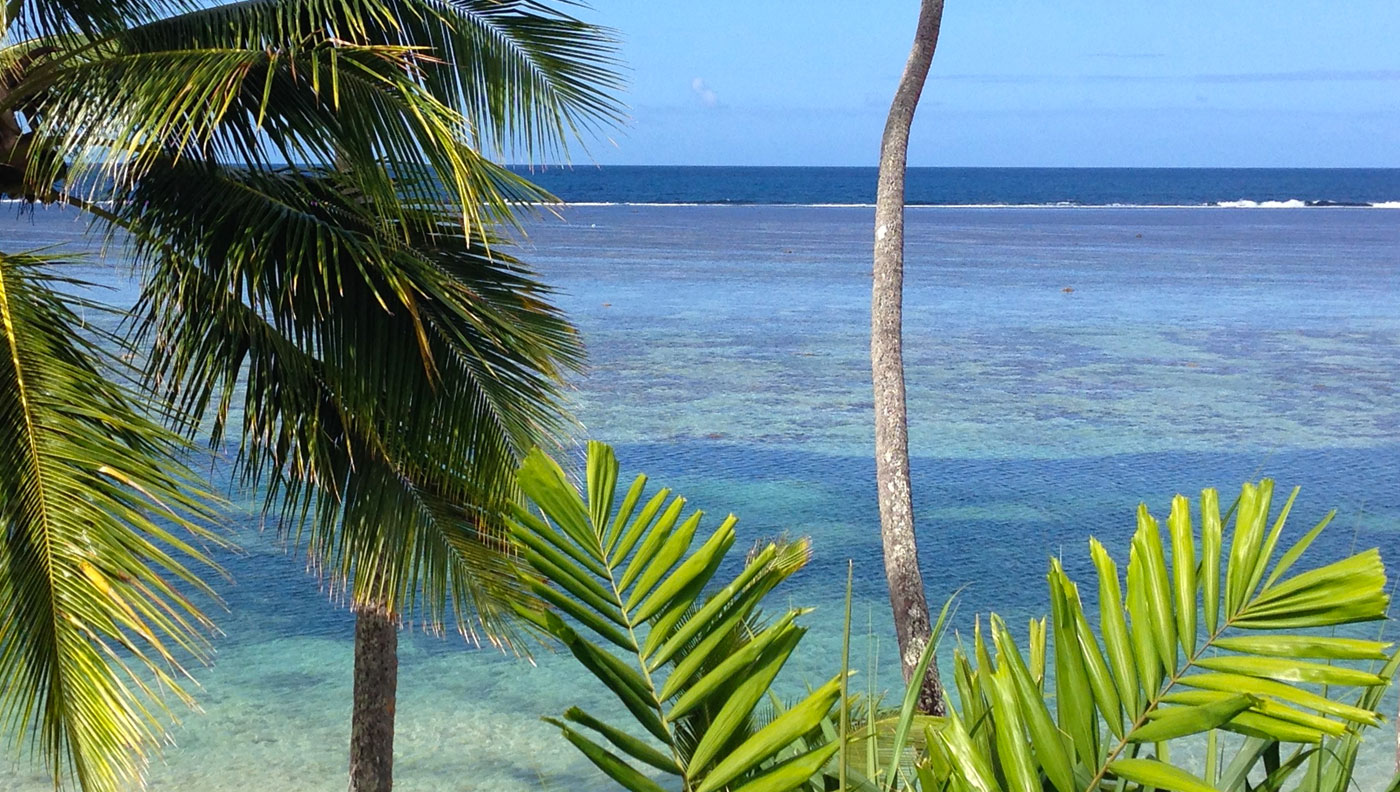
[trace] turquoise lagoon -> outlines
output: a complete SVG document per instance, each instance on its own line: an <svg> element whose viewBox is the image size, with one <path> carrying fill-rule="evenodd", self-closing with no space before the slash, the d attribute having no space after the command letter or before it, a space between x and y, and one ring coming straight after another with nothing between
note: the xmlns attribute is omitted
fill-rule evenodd
<svg viewBox="0 0 1400 792"><path fill-rule="evenodd" d="M1241 481L1267 476L1304 487L1292 521L1299 533L1334 506L1340 517L1318 559L1373 545L1400 571L1400 213L1379 209L919 208L909 212L905 324L915 490L926 581L935 602L960 588L957 625L995 608L1016 624L1042 613L1046 559L1061 554L1072 574L1087 578L1085 539L1096 534L1121 558L1139 501L1163 514L1171 495L1217 485L1229 497ZM530 224L526 252L583 331L591 364L571 395L585 436L614 443L625 468L672 487L714 516L738 513L742 545L783 532L813 537L815 560L777 599L818 608L787 685L828 677L839 667L841 591L848 559L855 563L858 667L879 656L878 689L895 687L874 500L868 357L870 209L784 206L578 206ZM150 788L164 792L343 790L350 687L351 618L248 513L232 515L244 553L224 559L230 574L214 665L196 670L201 711L184 713L151 773ZM403 641L396 776L403 791L607 789L606 781L539 719L575 704L606 711L609 702L570 661L541 652L530 662L415 631ZM68 243L100 255L70 213L0 213L6 249ZM0 789L39 792L52 784L30 763L0 766ZM92 258L79 274L114 286L113 301L130 300L115 245L107 265ZM1377 789L1394 753L1387 723L1367 753L1367 784Z"/></svg>

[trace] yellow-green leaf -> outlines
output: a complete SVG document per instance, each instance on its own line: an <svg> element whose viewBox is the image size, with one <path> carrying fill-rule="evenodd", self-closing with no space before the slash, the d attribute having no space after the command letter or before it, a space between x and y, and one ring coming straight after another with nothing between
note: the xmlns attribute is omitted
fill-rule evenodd
<svg viewBox="0 0 1400 792"><path fill-rule="evenodd" d="M840 693L840 677L831 680L751 736L718 762L697 787L695 792L713 792L775 754L778 750L791 743L798 737L816 728L832 707ZM705 762L700 756L698 747L692 759L692 768L704 766Z"/></svg>
<svg viewBox="0 0 1400 792"><path fill-rule="evenodd" d="M1375 641L1307 635L1251 635L1218 639L1214 645L1220 649L1247 654L1288 658L1312 658L1336 660L1385 660L1390 657L1385 652L1394 644Z"/></svg>
<svg viewBox="0 0 1400 792"><path fill-rule="evenodd" d="M1375 674L1357 669L1281 658L1232 655L1222 655L1200 658L1197 662L1197 666L1210 670L1276 680L1282 682L1297 682L1327 685L1356 686L1366 687L1385 684L1386 680Z"/></svg>
<svg viewBox="0 0 1400 792"><path fill-rule="evenodd" d="M1194 535L1191 520L1189 503L1185 497L1177 495L1172 502L1168 523L1168 529L1172 544L1173 602L1177 623L1177 636L1183 651L1188 658L1194 656L1197 642L1197 565L1195 555Z"/></svg>
<svg viewBox="0 0 1400 792"><path fill-rule="evenodd" d="M1151 713L1152 720L1129 734L1130 741L1142 743L1162 742L1194 734L1199 734L1221 726L1253 706L1258 699L1248 695L1235 695L1200 706L1180 706L1160 708Z"/></svg>
<svg viewBox="0 0 1400 792"><path fill-rule="evenodd" d="M1143 786L1179 792L1219 792L1197 777L1183 770L1153 759L1132 758L1115 761L1109 765L1108 770L1112 774Z"/></svg>

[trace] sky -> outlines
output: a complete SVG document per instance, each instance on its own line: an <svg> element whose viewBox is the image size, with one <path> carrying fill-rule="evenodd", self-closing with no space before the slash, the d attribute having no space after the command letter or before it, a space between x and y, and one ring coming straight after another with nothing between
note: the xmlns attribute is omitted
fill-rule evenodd
<svg viewBox="0 0 1400 792"><path fill-rule="evenodd" d="M1400 0L947 0L940 41L911 137L911 166L1400 167ZM887 107L908 53L918 11L918 0L595 0L584 17L617 30L627 68L629 122L572 153L573 165L875 165Z"/></svg>

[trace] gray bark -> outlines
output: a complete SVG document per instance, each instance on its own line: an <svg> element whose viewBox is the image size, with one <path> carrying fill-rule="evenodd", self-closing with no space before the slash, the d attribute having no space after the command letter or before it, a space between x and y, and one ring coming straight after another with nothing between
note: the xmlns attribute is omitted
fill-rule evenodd
<svg viewBox="0 0 1400 792"><path fill-rule="evenodd" d="M946 714L936 662L930 664L924 680L910 680L929 640L931 625L915 540L909 464L907 414L902 347L902 317L904 192L909 130L936 48L944 0L922 0L913 47L894 97L882 139L875 214L871 352L874 393L876 474L885 567L905 683L920 685L918 711L929 714Z"/></svg>
<svg viewBox="0 0 1400 792"><path fill-rule="evenodd" d="M393 615L382 609L362 604L356 608L353 703L350 752L349 792L391 792L397 671L398 624Z"/></svg>

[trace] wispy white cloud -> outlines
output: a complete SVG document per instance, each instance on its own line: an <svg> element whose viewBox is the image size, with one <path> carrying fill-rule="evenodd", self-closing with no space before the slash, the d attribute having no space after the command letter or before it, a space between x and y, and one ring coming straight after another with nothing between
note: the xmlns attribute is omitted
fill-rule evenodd
<svg viewBox="0 0 1400 792"><path fill-rule="evenodd" d="M1229 73L1204 73L1180 75L1154 75L1119 73L1079 74L991 74L967 73L932 75L934 80L991 84L1031 84L1081 82L1098 82L1207 83L1212 84L1239 83L1328 82L1389 82L1400 81L1400 70L1336 70L1316 69L1296 71Z"/></svg>
<svg viewBox="0 0 1400 792"><path fill-rule="evenodd" d="M1195 75L1193 79L1200 82L1226 83L1245 82L1303 82L1400 81L1400 70L1337 70L1315 69L1311 70L1263 73L1223 74L1207 74Z"/></svg>
<svg viewBox="0 0 1400 792"><path fill-rule="evenodd" d="M718 105L718 96L716 92L708 86L703 78L699 77L694 77L690 86L700 102L707 107L714 107Z"/></svg>
<svg viewBox="0 0 1400 792"><path fill-rule="evenodd" d="M1140 60L1157 59L1166 57L1166 53L1162 52L1115 52L1104 51L1088 53L1088 57L1093 58L1128 60Z"/></svg>

